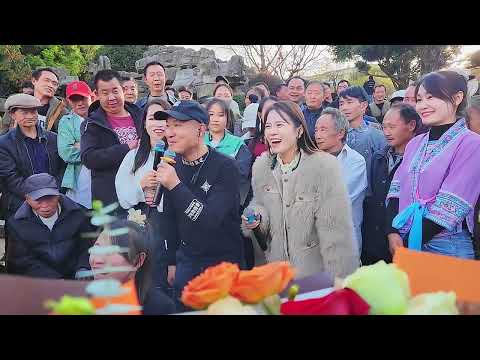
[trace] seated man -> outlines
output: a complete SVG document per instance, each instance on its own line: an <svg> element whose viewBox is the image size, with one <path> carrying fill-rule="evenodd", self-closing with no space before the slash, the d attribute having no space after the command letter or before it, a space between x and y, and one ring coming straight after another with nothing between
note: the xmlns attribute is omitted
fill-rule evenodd
<svg viewBox="0 0 480 360"><path fill-rule="evenodd" d="M23 275L33 277L73 279L78 271L90 269L88 249L92 246L92 242L87 238L82 237L83 233L91 232L93 229L87 216L80 206L68 198L60 194L55 178L45 172L28 177L24 182L25 196L26 200L13 216L9 220L8 230L10 243L7 252L7 273Z"/></svg>
<svg viewBox="0 0 480 360"><path fill-rule="evenodd" d="M363 203L368 185L367 178L366 162L362 155L348 146L346 140L349 124L344 115L338 109L332 108L326 108L317 120L315 128L315 138L318 148L331 154L337 157L341 164L345 181L351 202L354 228L354 237L357 241L359 252L362 248L362 235L361 231L363 218Z"/></svg>

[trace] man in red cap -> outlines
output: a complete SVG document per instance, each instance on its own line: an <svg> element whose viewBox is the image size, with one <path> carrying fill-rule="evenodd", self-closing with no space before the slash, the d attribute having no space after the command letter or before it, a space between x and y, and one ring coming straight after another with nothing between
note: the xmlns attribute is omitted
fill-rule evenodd
<svg viewBox="0 0 480 360"><path fill-rule="evenodd" d="M88 84L82 81L73 81L67 85L66 92L66 97L72 110L69 114L63 116L59 123L57 143L59 156L67 163L61 186L67 189L66 196L86 208L90 209L92 201L91 196L91 177L90 170L81 164L80 155L80 125L87 116L89 107L92 102L92 92Z"/></svg>
<svg viewBox="0 0 480 360"><path fill-rule="evenodd" d="M86 82L82 81L73 81L68 84L66 90L66 97L73 112L80 116L84 118L88 115L88 109L92 101L92 92L90 88Z"/></svg>

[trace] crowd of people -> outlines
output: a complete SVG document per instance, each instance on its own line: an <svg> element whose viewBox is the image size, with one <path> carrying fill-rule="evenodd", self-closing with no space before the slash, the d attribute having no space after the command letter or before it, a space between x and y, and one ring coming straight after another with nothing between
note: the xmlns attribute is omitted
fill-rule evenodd
<svg viewBox="0 0 480 360"><path fill-rule="evenodd" d="M352 273L356 268L383 260L390 263L397 248L405 246L416 250L476 260L479 240L478 215L480 188L480 171L474 156L480 149L480 96L467 96L467 79L455 71L439 71L426 74L404 90L395 91L388 100L385 87L370 78L361 88L341 79L333 90L329 83L294 76L274 89L261 82L246 90L244 110L233 100L234 92L227 79L220 75L211 97L194 100L194 91L185 86L178 89L166 87L166 73L163 64L154 61L144 67L144 79L150 92L138 99L138 86L134 78L123 78L114 70L101 70L96 74L91 87L81 80L67 84L65 101L55 96L60 82L54 70L44 67L33 72L31 82L6 100L0 140L0 167L1 205L6 231L6 267L8 273L34 277L77 279L87 270L93 270L94 278L113 277L123 282L134 279L145 314L159 314L189 311L178 299L186 283L209 267L226 260L246 269L272 261L290 261L300 278L324 271L341 278ZM81 236L95 230L88 215L96 199L107 205L118 202L120 206L112 213L118 218L113 228L126 227L129 233L101 233L97 240ZM118 244L129 249L126 254L89 255L89 247ZM147 220L140 223L127 215L130 209L140 210ZM110 273L101 270L109 266L125 266L129 271Z"/></svg>

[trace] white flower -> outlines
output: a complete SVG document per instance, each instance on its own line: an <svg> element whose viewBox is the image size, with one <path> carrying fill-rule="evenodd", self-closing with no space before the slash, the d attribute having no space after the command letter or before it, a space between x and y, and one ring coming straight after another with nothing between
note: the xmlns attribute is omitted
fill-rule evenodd
<svg viewBox="0 0 480 360"><path fill-rule="evenodd" d="M146 215L142 214L141 211L142 210L136 210L132 208L128 210L128 216L127 220L134 222L142 226L145 226Z"/></svg>

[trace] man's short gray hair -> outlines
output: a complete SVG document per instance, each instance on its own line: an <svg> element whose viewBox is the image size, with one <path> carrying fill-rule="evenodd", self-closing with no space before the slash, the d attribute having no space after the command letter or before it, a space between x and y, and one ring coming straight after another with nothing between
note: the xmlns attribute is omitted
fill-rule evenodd
<svg viewBox="0 0 480 360"><path fill-rule="evenodd" d="M350 126L348 121L341 111L335 108L331 107L328 107L323 110L321 115L330 115L332 119L337 133L344 129L345 133L345 134L343 138L342 137L342 142L345 143L346 142L347 134L348 130Z"/></svg>
<svg viewBox="0 0 480 360"><path fill-rule="evenodd" d="M324 90L324 86L323 82L322 82L318 80L312 80L307 83L306 90L309 86L314 85L319 85L323 92Z"/></svg>

